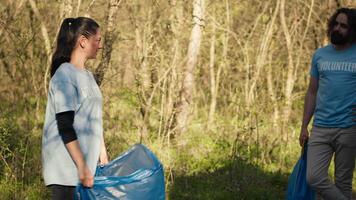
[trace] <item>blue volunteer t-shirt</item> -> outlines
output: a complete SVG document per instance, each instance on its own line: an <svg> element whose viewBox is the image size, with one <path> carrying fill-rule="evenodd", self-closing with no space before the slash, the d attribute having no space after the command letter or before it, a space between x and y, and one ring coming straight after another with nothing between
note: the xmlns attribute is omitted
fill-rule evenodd
<svg viewBox="0 0 356 200"><path fill-rule="evenodd" d="M315 52L312 60L312 64L310 72L311 76L319 79L319 86L317 94L316 105L314 116L314 125L322 127L333 127L346 128L356 125L355 118L352 108L356 108L356 43L349 48L345 50L338 51L331 45L320 48Z"/></svg>
<svg viewBox="0 0 356 200"><path fill-rule="evenodd" d="M102 96L99 88L95 81L92 73L84 69L79 69L69 63L63 63L57 70L50 82L49 86L49 90L42 141L42 152L43 174L45 185L57 184L61 185L76 186L79 182L78 172L76 166L64 144L58 132L57 122L55 116L58 113L69 111L74 111L75 113L73 126L76 132L81 150L90 171L94 175L99 158L100 148L103 136L102 111Z"/></svg>

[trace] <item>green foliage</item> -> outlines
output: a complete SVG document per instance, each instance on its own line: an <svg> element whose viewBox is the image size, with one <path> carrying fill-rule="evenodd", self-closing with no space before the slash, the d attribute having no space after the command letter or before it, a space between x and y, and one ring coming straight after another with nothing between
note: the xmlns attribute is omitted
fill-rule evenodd
<svg viewBox="0 0 356 200"><path fill-rule="evenodd" d="M46 199L50 199L49 191L43 186L43 184L42 180L38 177L32 180L29 180L30 183L26 184L21 184L20 182L12 181L7 181L1 180L0 183L0 199L5 199L3 200L12 199L26 199L31 200Z"/></svg>
<svg viewBox="0 0 356 200"><path fill-rule="evenodd" d="M19 101L15 108L11 103L4 101L0 104L2 118L0 118L0 172L0 199L48 199L48 193L44 187L41 172L41 154L40 150L41 144L41 140L39 136L37 126L44 123L37 122L32 118L23 119L21 115L26 115L26 112L22 109L27 106L32 107L27 101L20 102Z"/></svg>
<svg viewBox="0 0 356 200"><path fill-rule="evenodd" d="M22 147L23 145L22 141L14 140L14 138L21 137L20 129L16 123L13 122L15 121L14 117L8 114L4 114L4 117L0 119L0 154L2 162L0 164L0 169L2 170L2 174L5 174L5 178L11 179L16 177L16 166L18 165L18 161L17 157L21 157L23 151Z"/></svg>

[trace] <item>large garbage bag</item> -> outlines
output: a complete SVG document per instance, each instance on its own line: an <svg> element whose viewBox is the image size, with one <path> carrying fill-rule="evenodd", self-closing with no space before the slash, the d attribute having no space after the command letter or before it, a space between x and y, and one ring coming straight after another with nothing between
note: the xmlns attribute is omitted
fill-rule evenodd
<svg viewBox="0 0 356 200"><path fill-rule="evenodd" d="M76 198L83 200L114 200L165 200L165 188L163 166L153 153L148 148L141 144L137 144L121 155L106 165L97 168L94 178L94 186L91 188L84 188L81 184L76 187Z"/></svg>
<svg viewBox="0 0 356 200"><path fill-rule="evenodd" d="M288 181L287 200L314 200L315 198L315 192L308 184L306 180L307 157L307 144L305 144L300 158L296 164L291 175L290 176Z"/></svg>

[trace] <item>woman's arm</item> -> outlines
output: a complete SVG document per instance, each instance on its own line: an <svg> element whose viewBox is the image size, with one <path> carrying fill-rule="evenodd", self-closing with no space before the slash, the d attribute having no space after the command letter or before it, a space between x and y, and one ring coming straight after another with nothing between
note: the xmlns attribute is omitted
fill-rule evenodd
<svg viewBox="0 0 356 200"><path fill-rule="evenodd" d="M79 178L82 184L86 187L92 187L93 183L93 176L86 164L86 163L81 150L80 147L75 130L73 126L74 118L74 111L67 111L65 112L57 113L56 116L57 124L59 133L71 157L77 166Z"/></svg>
<svg viewBox="0 0 356 200"><path fill-rule="evenodd" d="M93 177L93 176L84 159L84 157L80 148L78 140L74 140L66 144L66 147L68 151L76 165L77 166L79 178L84 187L92 187L94 182Z"/></svg>

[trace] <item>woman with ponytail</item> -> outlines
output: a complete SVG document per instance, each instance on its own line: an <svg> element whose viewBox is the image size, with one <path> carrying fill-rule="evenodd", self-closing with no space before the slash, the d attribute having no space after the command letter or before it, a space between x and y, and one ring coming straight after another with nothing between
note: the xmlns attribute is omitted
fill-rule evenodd
<svg viewBox="0 0 356 200"><path fill-rule="evenodd" d="M93 19L82 17L76 18L68 18L64 19L57 37L57 46L52 58L51 69L51 75L43 134L42 143L42 152L43 174L45 183L50 189L52 193L52 199L73 199L76 185L80 183L87 187L93 187L93 176L95 172L97 164L107 164L108 161L106 149L103 137L102 114L102 95L92 73L85 68L85 62L89 59L95 59L98 51L101 47L100 41L101 39L99 26Z"/></svg>

